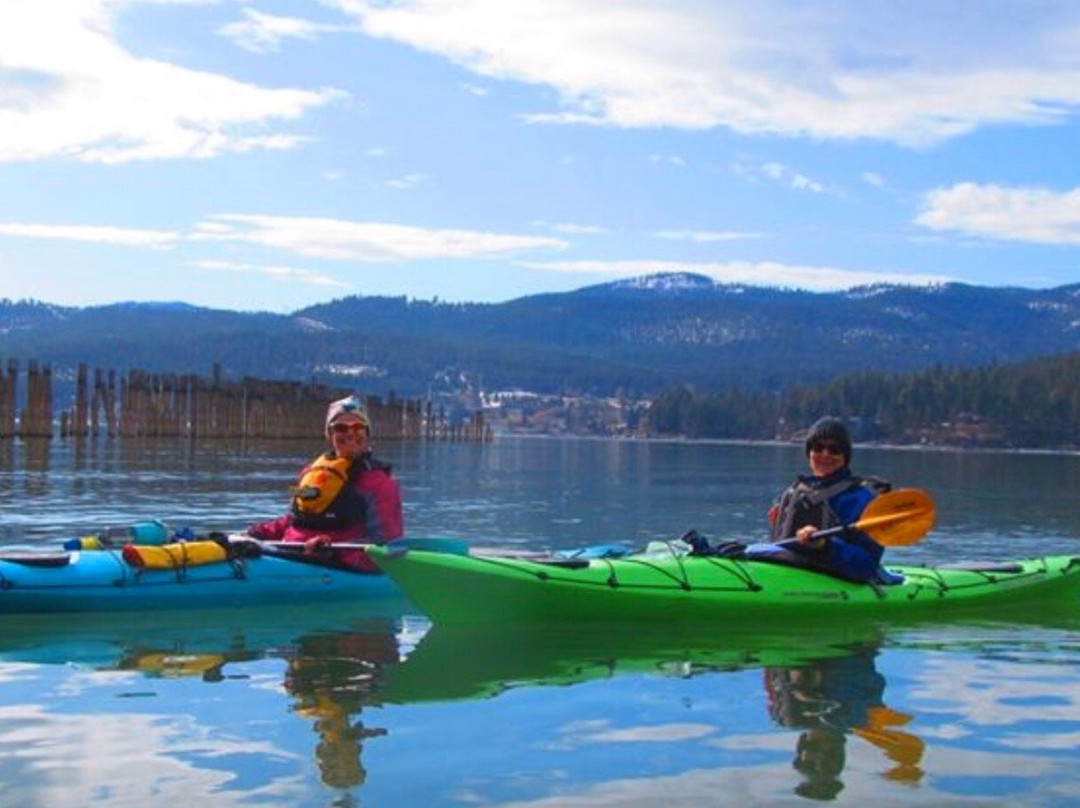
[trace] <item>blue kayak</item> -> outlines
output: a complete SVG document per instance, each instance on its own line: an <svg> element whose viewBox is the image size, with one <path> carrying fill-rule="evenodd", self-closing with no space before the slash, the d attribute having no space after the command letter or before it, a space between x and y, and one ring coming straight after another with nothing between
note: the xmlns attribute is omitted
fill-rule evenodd
<svg viewBox="0 0 1080 808"><path fill-rule="evenodd" d="M56 553L0 551L0 614L200 609L396 599L405 602L399 588L384 575L355 572L324 563L320 559L284 553L231 554L223 560L180 562L168 568L134 564L121 549L60 551Z"/></svg>

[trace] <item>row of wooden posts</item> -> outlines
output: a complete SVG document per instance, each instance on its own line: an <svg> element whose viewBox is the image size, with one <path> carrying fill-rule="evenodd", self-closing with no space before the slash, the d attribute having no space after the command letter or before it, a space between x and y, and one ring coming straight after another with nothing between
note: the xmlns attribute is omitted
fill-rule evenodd
<svg viewBox="0 0 1080 808"><path fill-rule="evenodd" d="M74 407L54 413L51 366L30 359L27 366L25 405L17 414L18 360L9 359L5 368L0 368L0 438L63 437L83 438L102 435L111 437L270 438L310 438L321 433L328 403L352 392L319 384L245 378L240 381L226 381L217 365L210 380L191 375L162 375L132 369L122 376L113 370L94 370L92 381L87 366L80 364L76 370ZM419 439L466 441L488 441L492 435L479 411L462 422L450 423L443 408L418 400L365 396L364 401L372 426L372 433L378 440Z"/></svg>

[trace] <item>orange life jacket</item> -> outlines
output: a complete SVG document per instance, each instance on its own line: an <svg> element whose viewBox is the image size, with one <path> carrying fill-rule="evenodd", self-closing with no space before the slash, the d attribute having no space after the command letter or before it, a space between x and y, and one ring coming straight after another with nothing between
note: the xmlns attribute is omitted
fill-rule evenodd
<svg viewBox="0 0 1080 808"><path fill-rule="evenodd" d="M348 482L352 460L324 453L305 469L296 485L292 489L293 501L292 505L294 513L298 515L322 515L340 494Z"/></svg>

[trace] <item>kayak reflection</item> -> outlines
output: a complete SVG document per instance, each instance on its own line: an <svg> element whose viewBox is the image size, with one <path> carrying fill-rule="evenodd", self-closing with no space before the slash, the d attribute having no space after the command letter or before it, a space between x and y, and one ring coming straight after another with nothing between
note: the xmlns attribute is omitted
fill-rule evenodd
<svg viewBox="0 0 1080 808"><path fill-rule="evenodd" d="M879 626L863 625L747 629L717 628L691 630L606 626L603 631L557 628L518 634L435 624L401 664L387 669L379 697L390 704L492 698L511 688L571 685L623 675L644 673L685 678L713 672L761 669L764 682L763 700L771 720L780 727L797 731L792 765L802 779L793 787L796 795L828 801L841 792L848 743L853 737L869 743L884 757L884 778L912 784L924 778L921 766L925 743L907 728L914 718L885 703L886 679L876 668L876 656L888 637Z"/></svg>
<svg viewBox="0 0 1080 808"><path fill-rule="evenodd" d="M135 670L154 676L204 675L211 680L220 675L225 664L279 656L305 636L355 630L394 633L409 608L405 601L335 604L334 608L285 606L254 609L218 609L71 614L60 619L50 614L6 615L0 638L0 660L78 666L98 670Z"/></svg>
<svg viewBox="0 0 1080 808"><path fill-rule="evenodd" d="M795 633L780 626L742 631L728 627L603 625L602 629L560 625L525 632L479 627L434 624L403 663L388 670L380 694L386 702L407 703L486 698L516 686L572 684L631 672L691 676L702 672L791 665L833 656L846 656L851 645L872 642L880 636L874 627L854 624L831 627L803 627Z"/></svg>
<svg viewBox="0 0 1080 808"><path fill-rule="evenodd" d="M799 730L793 766L804 777L794 790L800 796L823 800L834 799L843 788L842 774L846 759L846 745L849 734L854 734L876 746L884 752L891 766L883 775L890 780L911 783L919 782L924 774L920 766L925 744L917 735L897 728L910 722L913 717L888 707L884 701L885 679L876 668L877 647L865 644L851 648L848 654L791 666L765 667L764 676L770 716L779 726Z"/></svg>

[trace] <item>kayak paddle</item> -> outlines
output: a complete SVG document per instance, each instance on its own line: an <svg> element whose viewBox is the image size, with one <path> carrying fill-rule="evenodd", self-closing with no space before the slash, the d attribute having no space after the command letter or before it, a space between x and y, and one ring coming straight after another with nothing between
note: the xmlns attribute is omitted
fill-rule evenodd
<svg viewBox="0 0 1080 808"><path fill-rule="evenodd" d="M904 488L883 493L871 501L857 521L853 523L815 532L814 538L837 534L851 528L861 531L883 546L906 546L918 543L932 528L935 521L935 506L930 496L920 489Z"/></svg>
<svg viewBox="0 0 1080 808"><path fill-rule="evenodd" d="M468 542L464 540L445 538L430 539L426 538L397 538L385 544L389 549L414 549L448 553L458 555L468 555L470 547ZM263 540L243 534L229 536L230 542L252 542L259 546L279 550L301 552L305 549L303 542L290 542ZM371 542L333 542L318 548L316 552L326 552L348 550L363 550L373 545Z"/></svg>

